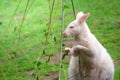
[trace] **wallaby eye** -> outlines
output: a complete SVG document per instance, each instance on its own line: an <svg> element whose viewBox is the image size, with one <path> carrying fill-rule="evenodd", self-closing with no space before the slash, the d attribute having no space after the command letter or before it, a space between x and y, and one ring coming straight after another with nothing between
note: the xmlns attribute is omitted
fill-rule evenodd
<svg viewBox="0 0 120 80"><path fill-rule="evenodd" d="M75 27L74 26L70 26L71 29Z"/></svg>

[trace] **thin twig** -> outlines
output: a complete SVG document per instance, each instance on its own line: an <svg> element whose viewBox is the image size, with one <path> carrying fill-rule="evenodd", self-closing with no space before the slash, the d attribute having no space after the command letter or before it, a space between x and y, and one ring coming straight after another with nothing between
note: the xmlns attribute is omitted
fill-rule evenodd
<svg viewBox="0 0 120 80"><path fill-rule="evenodd" d="M4 36L10 26L15 16L20 5L22 1L23 0L21 0L19 1L17 6L11 19L9 23L8 24L7 28L3 33Z"/></svg>
<svg viewBox="0 0 120 80"><path fill-rule="evenodd" d="M49 11L51 11L51 5L50 0L48 0L49 6Z"/></svg>
<svg viewBox="0 0 120 80"><path fill-rule="evenodd" d="M20 0L18 3L18 4L17 8L16 8L14 13L8 25L8 28L10 26L12 22L14 17L15 17L17 11L22 1L23 0Z"/></svg>
<svg viewBox="0 0 120 80"><path fill-rule="evenodd" d="M120 63L118 67L119 69L119 74L118 72L119 80L120 80Z"/></svg>
<svg viewBox="0 0 120 80"><path fill-rule="evenodd" d="M47 28L48 26L47 30L48 34L47 32L46 38L44 43L44 47L43 52L46 48L46 44L47 46L49 36L51 32L50 33L51 29L50 31L51 27L52 19L53 12L55 1L56 0L53 0L52 5L51 5L49 0L49 3L50 13L48 25ZM40 54L37 59L36 61L36 65L34 69L35 73L35 78L38 78L36 77L40 78L40 76L38 77L39 72L36 70L38 70L38 66L37 65L40 59L41 55L42 54Z"/></svg>
<svg viewBox="0 0 120 80"><path fill-rule="evenodd" d="M74 17L74 19L76 14L75 11L74 4L73 0L71 0L72 6Z"/></svg>
<svg viewBox="0 0 120 80"><path fill-rule="evenodd" d="M63 38L62 34L64 27L64 0L62 0L62 21L61 32L60 45L60 65L59 76L59 80L61 80L62 68L62 51L63 45L62 47L63 42Z"/></svg>
<svg viewBox="0 0 120 80"><path fill-rule="evenodd" d="M27 3L24 14L22 20L21 24L20 25L18 31L19 29L18 34L18 38L17 47L17 51L19 51L19 46L20 42L19 44L20 40L20 35L22 26L25 19L26 14L28 5L29 4L29 0L27 2ZM16 62L16 67L17 68L17 59L16 57L16 61L15 64ZM16 69L16 70L18 76L18 69L17 69Z"/></svg>
<svg viewBox="0 0 120 80"><path fill-rule="evenodd" d="M48 26L48 32L46 36L45 45L45 47L48 41L49 35L51 31L51 25L52 19L52 15L54 7L55 0L53 0L51 12L50 10L50 16Z"/></svg>
<svg viewBox="0 0 120 80"><path fill-rule="evenodd" d="M30 9L35 1L36 0L33 0L29 6L27 10L26 15L27 15Z"/></svg>
<svg viewBox="0 0 120 80"><path fill-rule="evenodd" d="M22 21L20 25L18 31L19 29L18 34L19 32L19 38L20 40L20 35L23 24L26 17L27 10L29 2L29 0L27 2L27 3L23 16Z"/></svg>
<svg viewBox="0 0 120 80"><path fill-rule="evenodd" d="M18 29L18 38L17 51L18 51L19 44L21 36L20 37L22 27L25 19L26 17L27 10L29 2L29 0L27 2L27 3L24 13L21 24L20 25Z"/></svg>

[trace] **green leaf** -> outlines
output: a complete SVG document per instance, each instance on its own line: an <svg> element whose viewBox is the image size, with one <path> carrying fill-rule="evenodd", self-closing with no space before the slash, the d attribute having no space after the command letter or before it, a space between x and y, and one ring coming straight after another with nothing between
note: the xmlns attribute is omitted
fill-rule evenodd
<svg viewBox="0 0 120 80"><path fill-rule="evenodd" d="M63 68L63 64L62 63L61 68Z"/></svg>
<svg viewBox="0 0 120 80"><path fill-rule="evenodd" d="M36 76L36 80L39 80L38 76Z"/></svg>
<svg viewBox="0 0 120 80"><path fill-rule="evenodd" d="M49 24L49 22L47 22L46 25L47 27Z"/></svg>
<svg viewBox="0 0 120 80"><path fill-rule="evenodd" d="M16 55L16 53L17 52L13 51L12 54Z"/></svg>
<svg viewBox="0 0 120 80"><path fill-rule="evenodd" d="M46 62L48 63L50 61L51 55L49 55L47 61Z"/></svg>
<svg viewBox="0 0 120 80"><path fill-rule="evenodd" d="M64 59L66 55L69 55L67 54L69 53L65 52L62 57L62 61Z"/></svg>
<svg viewBox="0 0 120 80"><path fill-rule="evenodd" d="M45 33L45 37L46 36L50 33L46 31Z"/></svg>
<svg viewBox="0 0 120 80"><path fill-rule="evenodd" d="M33 64L36 64L37 62L38 61L34 61Z"/></svg>
<svg viewBox="0 0 120 80"><path fill-rule="evenodd" d="M69 6L65 4L64 3L64 8L67 9L69 9Z"/></svg>
<svg viewBox="0 0 120 80"><path fill-rule="evenodd" d="M17 27L14 27L14 33L16 31Z"/></svg>
<svg viewBox="0 0 120 80"><path fill-rule="evenodd" d="M31 76L34 76L35 78L35 74L34 70L31 72Z"/></svg>
<svg viewBox="0 0 120 80"><path fill-rule="evenodd" d="M52 36L52 41L53 39L56 43L56 38L54 34Z"/></svg>
<svg viewBox="0 0 120 80"><path fill-rule="evenodd" d="M45 49L43 50L43 54L46 54Z"/></svg>
<svg viewBox="0 0 120 80"><path fill-rule="evenodd" d="M2 25L2 22L0 22L0 25Z"/></svg>
<svg viewBox="0 0 120 80"><path fill-rule="evenodd" d="M56 42L56 37L54 37L54 41Z"/></svg>
<svg viewBox="0 0 120 80"><path fill-rule="evenodd" d="M62 44L63 48L65 45L63 42Z"/></svg>
<svg viewBox="0 0 120 80"><path fill-rule="evenodd" d="M9 54L12 60L13 59L17 57L17 53L15 51L11 51Z"/></svg>
<svg viewBox="0 0 120 80"><path fill-rule="evenodd" d="M39 60L37 64L37 68L38 67L43 63Z"/></svg>
<svg viewBox="0 0 120 80"><path fill-rule="evenodd" d="M9 53L12 57L16 57L17 53L14 51L13 51Z"/></svg>

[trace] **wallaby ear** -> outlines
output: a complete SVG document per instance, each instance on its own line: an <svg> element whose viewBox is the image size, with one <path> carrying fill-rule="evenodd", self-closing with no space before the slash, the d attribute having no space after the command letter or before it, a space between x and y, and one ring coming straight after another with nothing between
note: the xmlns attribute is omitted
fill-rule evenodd
<svg viewBox="0 0 120 80"><path fill-rule="evenodd" d="M78 21L81 17L82 15L83 17L83 12L81 11L77 13L76 18Z"/></svg>
<svg viewBox="0 0 120 80"><path fill-rule="evenodd" d="M88 13L84 14L79 20L81 24L82 23L85 22L88 17L89 17L90 13Z"/></svg>

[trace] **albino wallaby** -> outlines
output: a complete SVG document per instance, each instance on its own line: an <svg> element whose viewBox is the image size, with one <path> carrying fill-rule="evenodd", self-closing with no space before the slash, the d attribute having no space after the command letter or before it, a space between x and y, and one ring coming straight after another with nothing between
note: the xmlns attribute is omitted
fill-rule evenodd
<svg viewBox="0 0 120 80"><path fill-rule="evenodd" d="M87 24L86 25L86 20L90 14L91 13L88 13L84 14L83 12L79 12L77 15L75 20L69 24L65 31L63 33L64 36L67 37L74 37L74 41L73 46L72 48L65 48L65 51L70 52L72 54L69 67L69 75L68 73L69 80L113 80L114 72L114 65L112 60L110 56L106 50L100 43L96 38L90 31Z"/></svg>

